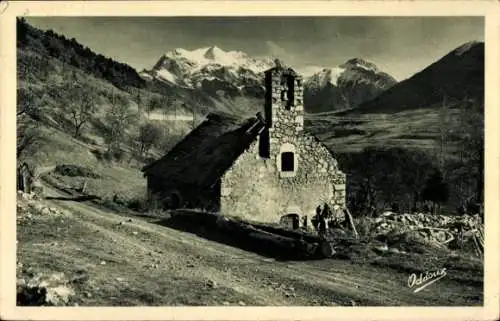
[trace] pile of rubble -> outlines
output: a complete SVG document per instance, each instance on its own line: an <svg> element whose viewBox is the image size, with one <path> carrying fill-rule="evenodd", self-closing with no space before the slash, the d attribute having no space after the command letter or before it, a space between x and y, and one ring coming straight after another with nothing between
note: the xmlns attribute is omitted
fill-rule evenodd
<svg viewBox="0 0 500 321"><path fill-rule="evenodd" d="M28 271L21 277L18 276L16 284L17 284L17 305L24 306L65 306L70 304L72 298L75 294L74 290L70 285L68 278L62 273L31 273ZM22 268L22 264L18 263L18 270ZM23 274L18 271L18 275Z"/></svg>
<svg viewBox="0 0 500 321"><path fill-rule="evenodd" d="M426 214L421 213L415 214L398 214L387 212L374 220L373 230L376 235L406 234L414 239L419 239L427 243L442 247L457 246L457 242L461 242L460 246L466 243L483 242L483 236L484 226L479 215L471 215L453 216ZM480 248L483 244L478 244Z"/></svg>
<svg viewBox="0 0 500 321"><path fill-rule="evenodd" d="M67 215L67 212L54 207L47 206L44 202L39 195L33 192L29 193L18 191L17 200L17 221L20 222L29 221L35 219L51 218L56 217L63 216Z"/></svg>

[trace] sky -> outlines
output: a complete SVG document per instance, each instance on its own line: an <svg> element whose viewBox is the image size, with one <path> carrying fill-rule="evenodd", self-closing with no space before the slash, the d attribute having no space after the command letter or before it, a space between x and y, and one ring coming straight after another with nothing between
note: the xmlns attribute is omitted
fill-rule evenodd
<svg viewBox="0 0 500 321"><path fill-rule="evenodd" d="M164 53L177 48L182 48L190 50L214 45L226 51L239 50L256 57L277 56L287 64L297 69L309 66L335 67L352 58L361 58L374 63L381 69L399 80L407 78L434 62L455 48L468 41L484 41L484 21L482 17L281 17L30 17L26 20L37 28L50 29L76 40L94 51L130 65L138 70L151 68Z"/></svg>

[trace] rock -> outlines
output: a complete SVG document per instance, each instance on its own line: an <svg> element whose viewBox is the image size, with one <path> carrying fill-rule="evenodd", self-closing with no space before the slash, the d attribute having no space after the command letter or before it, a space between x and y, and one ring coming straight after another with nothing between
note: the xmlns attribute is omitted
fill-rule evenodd
<svg viewBox="0 0 500 321"><path fill-rule="evenodd" d="M41 214L44 215L50 215L50 210L46 207L45 207L41 210Z"/></svg>
<svg viewBox="0 0 500 321"><path fill-rule="evenodd" d="M247 305L244 303L246 302L241 301L240 302L239 300L238 305L243 306Z"/></svg>
<svg viewBox="0 0 500 321"><path fill-rule="evenodd" d="M117 277L116 280L116 281L120 282L123 282L125 279L121 277Z"/></svg>
<svg viewBox="0 0 500 321"><path fill-rule="evenodd" d="M86 291L87 292L84 292L85 297L90 298L92 297L92 294L91 293Z"/></svg>
<svg viewBox="0 0 500 321"><path fill-rule="evenodd" d="M379 252L385 252L389 250L388 246L386 245L388 244L379 244L374 246L374 250L378 251Z"/></svg>
<svg viewBox="0 0 500 321"><path fill-rule="evenodd" d="M139 233L137 231L133 231L132 233L133 235L137 235Z"/></svg>
<svg viewBox="0 0 500 321"><path fill-rule="evenodd" d="M206 285L211 288L217 288L217 282L213 280L207 280Z"/></svg>
<svg viewBox="0 0 500 321"><path fill-rule="evenodd" d="M227 306L231 304L227 301L223 301L222 304L222 305Z"/></svg>
<svg viewBox="0 0 500 321"><path fill-rule="evenodd" d="M106 261L101 261L100 264L102 265L106 265Z"/></svg>
<svg viewBox="0 0 500 321"><path fill-rule="evenodd" d="M74 291L70 288L66 286L57 286L59 287L49 288L47 292L47 302L49 302L55 305L67 304L68 303L71 296L74 295Z"/></svg>
<svg viewBox="0 0 500 321"><path fill-rule="evenodd" d="M55 273L48 275L39 273L33 276L29 281L18 285L20 285L17 290L17 300L19 305L53 305L57 306L66 305L70 302L70 298L74 295L74 291L68 284L69 282L63 273Z"/></svg>
<svg viewBox="0 0 500 321"><path fill-rule="evenodd" d="M327 258L331 258L335 253L336 252L334 249L333 245L329 242L322 242L320 246L321 252L322 255Z"/></svg>
<svg viewBox="0 0 500 321"><path fill-rule="evenodd" d="M393 247L389 248L389 252L396 254L399 254L403 252L396 248L391 248Z"/></svg>
<svg viewBox="0 0 500 321"><path fill-rule="evenodd" d="M192 263L188 263L187 266L188 267L192 268L196 266Z"/></svg>

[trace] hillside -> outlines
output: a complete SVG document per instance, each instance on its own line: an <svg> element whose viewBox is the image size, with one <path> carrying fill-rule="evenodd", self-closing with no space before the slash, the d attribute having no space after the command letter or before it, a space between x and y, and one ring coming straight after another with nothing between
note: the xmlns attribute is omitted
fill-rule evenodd
<svg viewBox="0 0 500 321"><path fill-rule="evenodd" d="M44 31L34 28L22 18L17 20L17 29L18 31L17 44L18 49L23 49L30 50L39 54L44 57L52 57L56 58L62 62L80 69L85 72L94 76L108 81L119 88L134 87L143 88L145 83L135 70L126 64L120 63L104 56L93 52L87 47L80 44L74 38L68 39L61 35L55 33L51 30Z"/></svg>

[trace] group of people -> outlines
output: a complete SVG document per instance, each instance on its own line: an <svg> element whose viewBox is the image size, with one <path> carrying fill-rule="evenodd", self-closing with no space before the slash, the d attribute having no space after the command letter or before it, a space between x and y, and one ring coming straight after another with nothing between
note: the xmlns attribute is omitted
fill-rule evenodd
<svg viewBox="0 0 500 321"><path fill-rule="evenodd" d="M311 220L313 227L320 235L326 233L327 229L332 228L336 228L341 227L337 217L333 212L328 204L324 203L323 208L320 204L316 209L316 214Z"/></svg>

